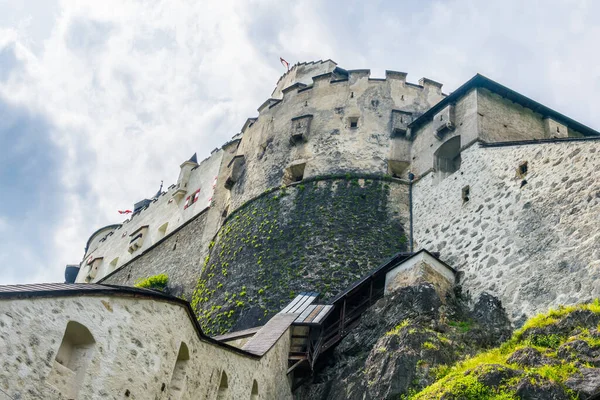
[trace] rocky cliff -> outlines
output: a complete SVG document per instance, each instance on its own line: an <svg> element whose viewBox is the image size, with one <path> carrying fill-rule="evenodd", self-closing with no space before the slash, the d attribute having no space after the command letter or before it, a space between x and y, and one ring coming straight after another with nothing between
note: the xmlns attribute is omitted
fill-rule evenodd
<svg viewBox="0 0 600 400"><path fill-rule="evenodd" d="M512 333L510 322L501 304L496 298L484 293L476 301L463 297L459 290L442 300L428 283L401 289L377 302L363 318L360 324L329 354L324 355L311 383L299 389L297 398L308 399L519 399L590 399L600 388L600 302L561 308L531 319L520 329Z"/></svg>

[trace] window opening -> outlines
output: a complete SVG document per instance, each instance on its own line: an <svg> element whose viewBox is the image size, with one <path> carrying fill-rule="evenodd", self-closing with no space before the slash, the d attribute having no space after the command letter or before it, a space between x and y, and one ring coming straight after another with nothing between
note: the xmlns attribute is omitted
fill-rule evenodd
<svg viewBox="0 0 600 400"><path fill-rule="evenodd" d="M302 181L303 179L306 163L298 163L292 165L285 170L284 177L284 184L288 184Z"/></svg>
<svg viewBox="0 0 600 400"><path fill-rule="evenodd" d="M47 378L47 382L56 388L67 398L77 398L77 394L81 386L86 375L87 368L94 354L96 343L90 331L83 325L75 321L68 321L61 343L55 358L52 370Z"/></svg>
<svg viewBox="0 0 600 400"><path fill-rule="evenodd" d="M519 177L524 177L528 172L528 163L529 162L525 161L521 163L520 163L518 167L517 173Z"/></svg>
<svg viewBox="0 0 600 400"><path fill-rule="evenodd" d="M253 380L253 382L251 394L251 400L258 400L258 385L256 380Z"/></svg>
<svg viewBox="0 0 600 400"><path fill-rule="evenodd" d="M200 189L197 189L194 193L194 194L187 197L184 205L184 209L186 209L192 205L198 200L200 193Z"/></svg>
<svg viewBox="0 0 600 400"><path fill-rule="evenodd" d="M181 342L176 361L172 374L171 381L169 387L169 394L168 398L173 400L180 399L182 395L185 391L186 381L186 370L189 359L189 350L187 346L184 342Z"/></svg>
<svg viewBox="0 0 600 400"><path fill-rule="evenodd" d="M217 400L222 400L226 398L228 386L228 379L227 374L223 371L221 375L221 378L219 387L218 391Z"/></svg>
<svg viewBox="0 0 600 400"><path fill-rule="evenodd" d="M358 126L358 117L351 117L350 116L349 121L350 128L357 128Z"/></svg>
<svg viewBox="0 0 600 400"><path fill-rule="evenodd" d="M466 185L462 190L462 198L464 204L470 200L470 186Z"/></svg>
<svg viewBox="0 0 600 400"><path fill-rule="evenodd" d="M118 263L119 257L116 257L111 261L109 266L110 268L110 272L114 271L116 268Z"/></svg>
<svg viewBox="0 0 600 400"><path fill-rule="evenodd" d="M460 136L455 136L442 144L434 154L434 166L436 173L437 182L441 181L460 169L461 162L460 145Z"/></svg>

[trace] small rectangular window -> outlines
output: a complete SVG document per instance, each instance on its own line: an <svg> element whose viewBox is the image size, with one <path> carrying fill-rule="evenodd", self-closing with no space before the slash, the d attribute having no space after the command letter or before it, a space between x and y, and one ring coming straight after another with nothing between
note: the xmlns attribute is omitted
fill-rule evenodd
<svg viewBox="0 0 600 400"><path fill-rule="evenodd" d="M465 186L462 190L462 198L464 204L470 200L470 186Z"/></svg>
<svg viewBox="0 0 600 400"><path fill-rule="evenodd" d="M357 128L358 126L358 117L351 117L350 116L349 121L350 128Z"/></svg>
<svg viewBox="0 0 600 400"><path fill-rule="evenodd" d="M187 197L186 200L184 207L184 209L186 209L196 202L198 200L200 192L200 189L196 189L198 190L192 195Z"/></svg>
<svg viewBox="0 0 600 400"><path fill-rule="evenodd" d="M519 177L524 177L528 172L528 165L527 161L525 161L520 164L519 163L518 172Z"/></svg>

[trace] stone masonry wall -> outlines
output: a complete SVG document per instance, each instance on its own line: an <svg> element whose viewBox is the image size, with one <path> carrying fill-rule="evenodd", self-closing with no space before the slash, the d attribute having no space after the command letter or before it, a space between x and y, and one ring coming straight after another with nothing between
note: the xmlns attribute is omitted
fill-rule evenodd
<svg viewBox="0 0 600 400"><path fill-rule="evenodd" d="M518 323L528 316L554 306L579 302L600 296L600 140L590 140L515 146L493 147L484 148L477 144L463 151L461 169L435 186L432 173L417 182L414 189L415 247L441 252L441 258L464 274L461 281L465 289L475 295L483 291L488 291L500 297L513 319ZM527 162L527 173L523 176L517 170L522 162ZM465 202L462 197L463 189L469 185L469 200Z"/></svg>
<svg viewBox="0 0 600 400"><path fill-rule="evenodd" d="M160 195L145 208L132 215L109 235L109 231L94 235L83 259L77 282L85 282L90 269L86 262L89 258L103 257L96 275L92 281L96 282L137 257L165 237L169 235L180 226L207 209L209 199L214 197L213 183L215 178L219 173L223 159L230 156L225 148L213 152L210 157L204 160L191 172L188 184L188 191L185 196L177 201L173 196L178 187L172 186ZM132 233L144 226L148 226L147 231L144 235L141 247L132 253L128 251ZM199 188L198 201L185 208L185 202L186 196L193 196ZM164 230L160 230L161 226Z"/></svg>
<svg viewBox="0 0 600 400"><path fill-rule="evenodd" d="M210 244L211 250L191 304L197 309L204 330L210 335L261 325L302 291L317 291L326 300L375 267L386 258L407 248L407 239L404 227L408 224L407 186L397 181L376 179L363 179L349 175L330 179L307 181L272 191L248 203L228 218L215 241Z"/></svg>
<svg viewBox="0 0 600 400"><path fill-rule="evenodd" d="M393 144L405 150L394 148L394 154L409 154L410 141L398 141L392 137L392 110L400 110L410 113L415 118L444 98L440 87L426 83L422 86L406 83L406 74L389 72L385 79L369 79L369 70L349 71L348 79L335 80L329 74L316 77L312 86L285 91L281 100L259 108L259 118L244 130L238 153L245 158L245 171L231 190L231 211L268 189L282 185L285 170L291 163L305 162L304 178L347 172L382 175L388 173L388 161ZM292 119L308 115L312 116L309 130L304 141L291 143ZM357 118L357 127L351 127L350 118ZM400 161L411 162L408 158Z"/></svg>
<svg viewBox="0 0 600 400"><path fill-rule="evenodd" d="M87 295L76 297L0 300L0 352L2 356L2 367L0 371L0 388L13 399L67 399L65 388L70 388L69 371L55 360L69 321L77 321L90 331L94 342L83 370L75 379L80 388L77 399L165 399L249 399L255 381L260 399L291 399L290 387L286 378L289 334L284 334L275 345L260 360L240 354L200 339L185 309L181 305L164 301L127 297ZM189 358L178 370L178 379L173 379L180 344L184 342L189 351ZM222 391L218 391L223 371L227 375L228 387ZM66 378L62 384L54 378L59 370ZM176 394L175 386L181 390Z"/></svg>
<svg viewBox="0 0 600 400"><path fill-rule="evenodd" d="M169 236L155 246L104 278L100 283L129 286L133 286L137 281L155 275L164 273L169 276L169 288L172 294L178 296L184 295L189 299L194 288L202 267L202 262L207 252L206 244L201 239L204 233L208 213L204 212L184 225L180 230Z"/></svg>

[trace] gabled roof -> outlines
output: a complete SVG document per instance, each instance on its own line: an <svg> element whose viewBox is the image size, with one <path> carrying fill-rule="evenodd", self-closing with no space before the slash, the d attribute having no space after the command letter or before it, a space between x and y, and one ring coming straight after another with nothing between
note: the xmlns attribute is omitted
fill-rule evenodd
<svg viewBox="0 0 600 400"><path fill-rule="evenodd" d="M364 283L369 281L369 280L386 274L390 270L400 264L424 252L435 258L437 260L452 271L455 272L457 271L439 259L439 252L432 253L424 249L422 249L416 252L400 252L387 259L382 263L362 278L353 283L333 298L330 302L331 304L335 304Z"/></svg>
<svg viewBox="0 0 600 400"><path fill-rule="evenodd" d="M529 98L490 79L480 74L476 75L430 109L412 122L409 126L413 131L432 120L433 116L448 105L454 103L474 88L484 88L526 108L530 109L544 117L549 117L568 126L573 129L586 136L599 136L600 132L590 128Z"/></svg>

